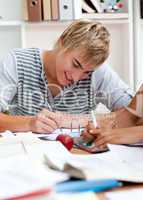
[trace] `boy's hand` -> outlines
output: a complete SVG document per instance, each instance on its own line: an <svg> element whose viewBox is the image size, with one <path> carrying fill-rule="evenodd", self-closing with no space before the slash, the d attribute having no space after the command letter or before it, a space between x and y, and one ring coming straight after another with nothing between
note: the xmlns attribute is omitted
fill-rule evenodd
<svg viewBox="0 0 143 200"><path fill-rule="evenodd" d="M46 109L43 109L43 110L39 112L36 116L32 117L30 125L30 129L32 132L41 133L51 133L56 129L59 127L59 123L56 117L56 113L50 111Z"/></svg>

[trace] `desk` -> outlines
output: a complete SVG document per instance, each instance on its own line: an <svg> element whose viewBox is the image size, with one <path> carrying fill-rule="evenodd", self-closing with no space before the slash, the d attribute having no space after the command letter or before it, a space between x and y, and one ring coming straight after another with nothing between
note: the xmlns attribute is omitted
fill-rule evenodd
<svg viewBox="0 0 143 200"><path fill-rule="evenodd" d="M112 192L115 191L120 191L133 189L142 188L143 190L143 184L129 184L126 186L124 186L120 188L109 190L107 190ZM82 150L76 149L73 148L71 152L75 154L90 154ZM99 198L99 200L107 200L107 198L105 196L105 192L100 192L102 193L97 193L97 195Z"/></svg>

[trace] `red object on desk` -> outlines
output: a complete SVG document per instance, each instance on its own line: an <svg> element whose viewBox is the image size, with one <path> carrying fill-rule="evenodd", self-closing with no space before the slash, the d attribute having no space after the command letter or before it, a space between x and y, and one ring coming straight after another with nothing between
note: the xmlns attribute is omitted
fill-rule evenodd
<svg viewBox="0 0 143 200"><path fill-rule="evenodd" d="M70 136L65 134L61 134L57 136L56 140L61 142L69 151L71 150L74 144L73 138Z"/></svg>
<svg viewBox="0 0 143 200"><path fill-rule="evenodd" d="M36 196L46 195L51 193L52 189L48 188L49 189L41 189L27 193L20 195L18 195L14 197L6 198L6 200L23 200L24 199L25 200L32 197L38 197Z"/></svg>

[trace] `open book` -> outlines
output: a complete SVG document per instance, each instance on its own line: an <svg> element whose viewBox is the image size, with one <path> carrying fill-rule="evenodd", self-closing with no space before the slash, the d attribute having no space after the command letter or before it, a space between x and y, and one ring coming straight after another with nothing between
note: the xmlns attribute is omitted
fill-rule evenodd
<svg viewBox="0 0 143 200"><path fill-rule="evenodd" d="M115 179L124 181L137 182L143 182L143 161L142 157L143 153L143 149L141 148L137 148L127 147L119 145L110 145L110 151L105 153L100 154L88 155L76 155L72 154L69 152L62 146L57 143L53 143L54 145L54 151L50 151L53 153L45 153L45 157L47 165L53 169L63 171L68 173L72 176L74 177L92 180L93 179Z"/></svg>

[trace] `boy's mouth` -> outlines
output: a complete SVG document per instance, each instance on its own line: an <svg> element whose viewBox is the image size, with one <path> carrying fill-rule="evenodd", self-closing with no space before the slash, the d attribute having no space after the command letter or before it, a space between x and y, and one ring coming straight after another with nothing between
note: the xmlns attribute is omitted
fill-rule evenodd
<svg viewBox="0 0 143 200"><path fill-rule="evenodd" d="M68 83L72 83L74 81L72 79L68 78L68 75L66 71L65 73L65 77Z"/></svg>

